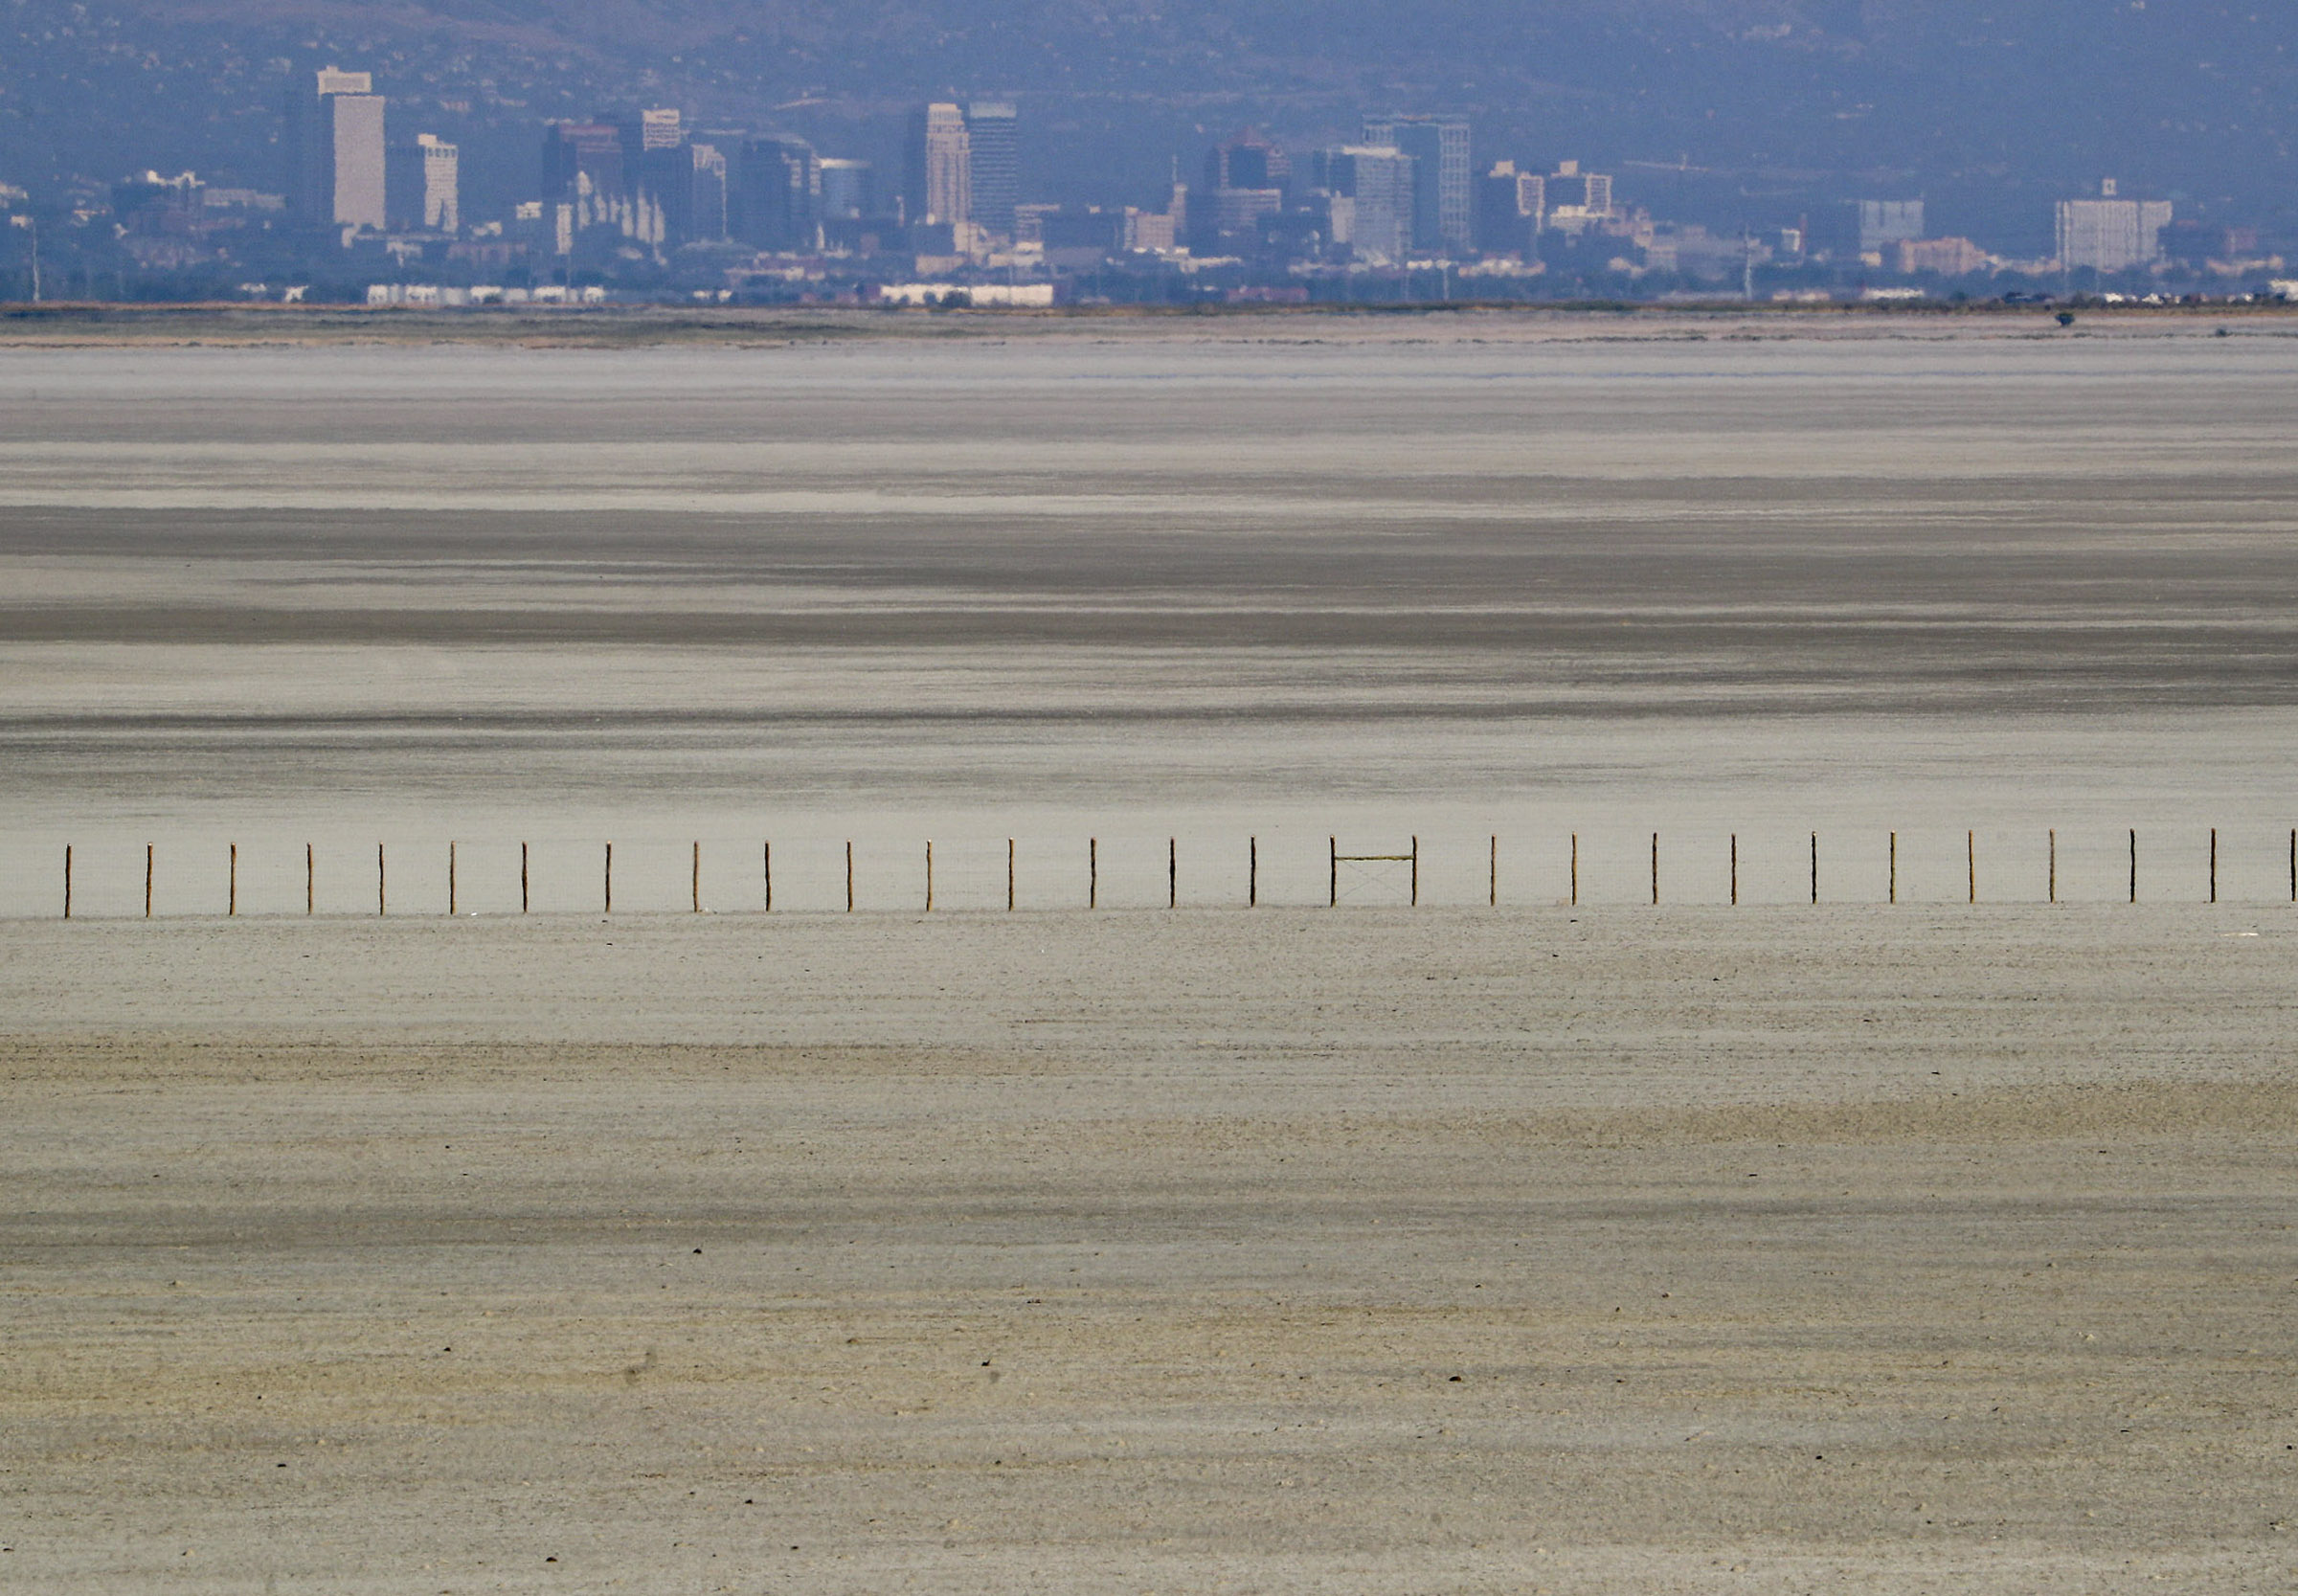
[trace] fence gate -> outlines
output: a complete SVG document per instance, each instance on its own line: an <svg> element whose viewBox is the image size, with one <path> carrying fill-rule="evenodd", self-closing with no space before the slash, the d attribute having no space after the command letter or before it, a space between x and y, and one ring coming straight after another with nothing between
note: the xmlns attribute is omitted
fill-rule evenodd
<svg viewBox="0 0 2298 1596"><path fill-rule="evenodd" d="M1416 907L1418 888L1418 839L1416 835L1411 838L1410 851L1407 853L1340 855L1338 850L1337 837L1328 838L1330 864L1330 883L1329 907L1338 907L1340 865L1374 865L1401 864L1409 865L1409 905Z"/></svg>

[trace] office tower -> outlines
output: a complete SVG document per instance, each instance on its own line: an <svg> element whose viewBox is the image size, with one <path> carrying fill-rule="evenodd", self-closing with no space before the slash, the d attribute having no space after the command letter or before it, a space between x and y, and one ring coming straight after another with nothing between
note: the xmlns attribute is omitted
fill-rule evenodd
<svg viewBox="0 0 2298 1596"><path fill-rule="evenodd" d="M1011 103L977 101L967 108L965 124L969 151L970 217L993 235L1009 239L1014 236L1019 191L1018 123L1015 108Z"/></svg>
<svg viewBox="0 0 2298 1596"><path fill-rule="evenodd" d="M1289 156L1255 130L1246 129L1208 151L1204 166L1204 184L1188 193L1183 236L1192 253L1211 256L1257 250L1263 242L1262 220L1284 212L1291 174Z"/></svg>
<svg viewBox="0 0 2298 1596"><path fill-rule="evenodd" d="M1609 174L1587 173L1582 176L1583 206L1590 216L1598 219L1610 217L1613 212L1613 178Z"/></svg>
<svg viewBox="0 0 2298 1596"><path fill-rule="evenodd" d="M1333 240L1348 244L1357 259L1375 264L1402 264L1409 258L1412 241L1415 161L1392 146L1346 146L1319 153L1315 165L1316 185L1331 192Z"/></svg>
<svg viewBox="0 0 2298 1596"><path fill-rule="evenodd" d="M332 220L341 227L380 230L387 226L385 132L385 98L373 95L336 94L327 98L331 113L326 122L331 144Z"/></svg>
<svg viewBox="0 0 2298 1596"><path fill-rule="evenodd" d="M1530 233L1536 236L1544 227L1547 205L1544 177L1534 172L1520 172L1517 176L1517 204L1520 214L1528 219Z"/></svg>
<svg viewBox="0 0 2298 1596"><path fill-rule="evenodd" d="M687 241L693 233L694 167L680 111L674 108L643 109L620 123L620 132L623 147L623 173L627 188L627 210L617 216L626 236L635 241L659 248Z"/></svg>
<svg viewBox="0 0 2298 1596"><path fill-rule="evenodd" d="M383 230L388 225L385 99L372 93L372 74L328 68L315 73L313 92L294 91L288 101L285 138L290 165L290 197L298 217L309 225Z"/></svg>
<svg viewBox="0 0 2298 1596"><path fill-rule="evenodd" d="M1469 125L1464 122L1423 117L1394 117L1366 121L1363 141L1366 147L1394 147L1413 160L1412 244L1419 249L1467 253L1473 246L1473 211Z"/></svg>
<svg viewBox="0 0 2298 1596"><path fill-rule="evenodd" d="M543 197L547 203L568 203L609 196L619 199L627 190L621 130L607 122L553 123L546 128L543 155Z"/></svg>
<svg viewBox="0 0 2298 1596"><path fill-rule="evenodd" d="M689 162L689 193L684 241L700 242L721 242L729 237L729 162L726 154L713 145L698 142L687 146Z"/></svg>
<svg viewBox="0 0 2298 1596"><path fill-rule="evenodd" d="M1208 152L1205 164L1205 187L1209 189L1266 190L1286 191L1293 171L1288 154L1255 129L1245 129Z"/></svg>
<svg viewBox="0 0 2298 1596"><path fill-rule="evenodd" d="M1926 231L1925 201L1917 199L1906 201L1862 201L1859 205L1859 250L1862 255L1881 253L1898 242L1923 238Z"/></svg>
<svg viewBox="0 0 2298 1596"><path fill-rule="evenodd" d="M1491 253L1517 253L1528 249L1545 215L1545 181L1537 174L1519 171L1513 161L1500 161L1477 183L1476 244Z"/></svg>
<svg viewBox="0 0 2298 1596"><path fill-rule="evenodd" d="M908 142L906 183L907 220L913 224L949 225L972 221L970 141L963 111L955 103L935 102L912 112Z"/></svg>
<svg viewBox="0 0 2298 1596"><path fill-rule="evenodd" d="M808 251L820 247L820 159L808 142L788 136L767 136L745 139L729 162L729 236L764 251Z"/></svg>
<svg viewBox="0 0 2298 1596"><path fill-rule="evenodd" d="M460 229L459 146L427 133L418 135L417 145L422 156L422 186L421 225L425 230L454 234Z"/></svg>
<svg viewBox="0 0 2298 1596"><path fill-rule="evenodd" d="M2113 273L2150 264L2162 257L2161 235L2174 219L2170 202L2143 202L2117 198L2117 185L2110 179L2103 185L2101 198L2060 202L2057 213L2058 258L2062 267Z"/></svg>
<svg viewBox="0 0 2298 1596"><path fill-rule="evenodd" d="M853 220L875 214L876 205L874 170L870 163L853 159L824 158L817 163L820 190L820 214L824 219Z"/></svg>

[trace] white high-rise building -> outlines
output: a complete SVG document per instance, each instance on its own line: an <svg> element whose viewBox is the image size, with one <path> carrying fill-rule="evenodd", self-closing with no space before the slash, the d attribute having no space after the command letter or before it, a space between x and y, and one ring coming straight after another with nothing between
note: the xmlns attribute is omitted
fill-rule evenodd
<svg viewBox="0 0 2298 1596"><path fill-rule="evenodd" d="M417 143L422 158L422 226L426 231L459 233L459 147L427 133L418 135Z"/></svg>
<svg viewBox="0 0 2298 1596"><path fill-rule="evenodd" d="M971 181L971 138L964 112L955 103L937 102L926 105L912 114L909 143L907 197L910 222L946 225L973 221Z"/></svg>
<svg viewBox="0 0 2298 1596"><path fill-rule="evenodd" d="M1518 214L1529 221L1531 234L1536 235L1544 229L1547 208L1546 181L1542 175L1531 172L1516 173L1516 202Z"/></svg>
<svg viewBox="0 0 2298 1596"><path fill-rule="evenodd" d="M386 199L387 180L385 127L386 99L372 94L337 93L324 97L325 120L331 146L332 220L344 228L382 230L388 226Z"/></svg>
<svg viewBox="0 0 2298 1596"><path fill-rule="evenodd" d="M1344 209L1336 204L1336 241L1340 231L1341 212L1345 211L1347 240L1356 259L1370 264L1402 265L1412 251L1415 191L1413 159L1394 146L1346 146L1330 153L1325 162L1330 177L1348 203Z"/></svg>
<svg viewBox="0 0 2298 1596"><path fill-rule="evenodd" d="M2114 181L2105 182L2100 198L2061 202L2057 217L2058 257L2062 268L2115 273L2150 264L2161 257L2160 236L2173 220L2173 206L2168 202L2119 199Z"/></svg>
<svg viewBox="0 0 2298 1596"><path fill-rule="evenodd" d="M1464 121L1427 117L1370 118L1363 125L1363 146L1396 148L1412 161L1413 207L1411 245L1414 249L1466 254L1473 246L1473 218L1470 127Z"/></svg>
<svg viewBox="0 0 2298 1596"><path fill-rule="evenodd" d="M373 93L372 74L329 67L313 73L307 89L289 94L282 149L287 158L287 192L292 210L304 226L355 230L387 228L387 158L384 138L386 101Z"/></svg>

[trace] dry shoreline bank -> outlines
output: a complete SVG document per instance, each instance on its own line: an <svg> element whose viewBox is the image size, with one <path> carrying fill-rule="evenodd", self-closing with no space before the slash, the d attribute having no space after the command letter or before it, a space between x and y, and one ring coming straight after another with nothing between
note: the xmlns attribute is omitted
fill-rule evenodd
<svg viewBox="0 0 2298 1596"><path fill-rule="evenodd" d="M2061 328L2054 306L1995 303L1778 305L1725 301L1691 303L1594 303L1559 304L1070 306L1057 309L642 306L462 309L224 303L0 305L0 348L428 346L437 344L527 348L782 347L828 343L1107 340L1424 342L1480 341L1559 342L1717 337L1790 338L2213 336L2222 327L2237 335L2298 336L2298 304L2076 305L2077 325Z"/></svg>

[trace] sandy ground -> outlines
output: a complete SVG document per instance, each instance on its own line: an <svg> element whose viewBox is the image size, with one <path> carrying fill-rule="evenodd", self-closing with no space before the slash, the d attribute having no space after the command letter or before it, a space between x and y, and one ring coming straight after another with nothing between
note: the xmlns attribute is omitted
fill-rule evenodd
<svg viewBox="0 0 2298 1596"><path fill-rule="evenodd" d="M0 931L1 1580L22 1590L1578 1591L2284 1590L2298 1574L2298 1414L2293 1413L2298 1088L2287 1043L2298 925L2283 909L1155 912L11 925Z"/></svg>
<svg viewBox="0 0 2298 1596"><path fill-rule="evenodd" d="M439 326L281 320L0 326L0 1585L10 1590L550 1591L2284 1591L2298 1584L2293 994L2298 340L2287 318L2085 320L1634 316L996 323L983 318L488 323L488 337L631 348L422 347ZM1332 836L1365 853L1423 842L1422 909L1390 865L1352 866L1327 910ZM390 919L373 917L377 845L390 848ZM917 914L931 838L940 913Z"/></svg>

